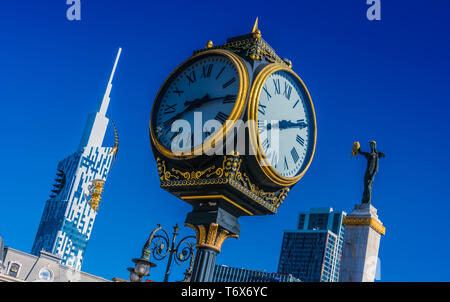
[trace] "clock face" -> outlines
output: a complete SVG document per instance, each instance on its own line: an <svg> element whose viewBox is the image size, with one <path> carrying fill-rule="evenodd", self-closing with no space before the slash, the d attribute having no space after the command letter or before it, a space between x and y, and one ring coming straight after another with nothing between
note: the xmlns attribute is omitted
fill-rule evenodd
<svg viewBox="0 0 450 302"><path fill-rule="evenodd" d="M295 177L304 171L309 162L313 152L315 141L315 118L311 102L306 89L300 79L290 72L285 70L281 70L270 74L261 89L257 110L258 132L260 145L264 154L270 165L278 174L284 177L289 178Z"/></svg>
<svg viewBox="0 0 450 302"><path fill-rule="evenodd" d="M203 144L205 140L217 133L233 111L240 89L240 75L237 65L226 56L218 54L211 54L198 57L182 65L168 80L159 95L155 105L152 121L153 133L160 145L172 152L176 151L191 150ZM180 129L175 125L186 125L186 121L191 129ZM194 119L195 126L202 125L199 129L194 128ZM182 124L175 121L184 120ZM189 134L186 130L190 130Z"/></svg>

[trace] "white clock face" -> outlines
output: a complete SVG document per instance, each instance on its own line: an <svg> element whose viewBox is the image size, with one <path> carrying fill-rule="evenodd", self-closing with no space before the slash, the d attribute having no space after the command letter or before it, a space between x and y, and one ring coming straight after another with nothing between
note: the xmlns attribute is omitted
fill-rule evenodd
<svg viewBox="0 0 450 302"><path fill-rule="evenodd" d="M167 149L172 150L174 144L178 150L192 149L200 145L210 136L217 132L226 121L233 109L239 89L240 81L238 70L234 64L224 56L218 55L209 55L188 63L180 68L170 80L159 98L152 127L160 144ZM172 132L172 124L177 120L186 120L190 125L192 135L187 139L180 140L180 132ZM194 114L196 118L196 124L200 123L199 116L200 112L203 126L207 120L217 121L217 127L210 128L206 131L200 130L200 135L194 131Z"/></svg>
<svg viewBox="0 0 450 302"><path fill-rule="evenodd" d="M281 176L288 177L295 177L303 171L304 165L310 158L314 142L315 121L309 98L301 82L293 75L289 72L285 71L278 71L271 74L267 79L264 84L260 94L257 115L259 140L263 151L269 163Z"/></svg>

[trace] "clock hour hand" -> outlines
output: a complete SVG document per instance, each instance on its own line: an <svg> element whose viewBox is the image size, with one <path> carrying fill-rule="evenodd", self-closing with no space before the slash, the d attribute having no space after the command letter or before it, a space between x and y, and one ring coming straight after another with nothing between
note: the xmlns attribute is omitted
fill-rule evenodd
<svg viewBox="0 0 450 302"><path fill-rule="evenodd" d="M302 118L296 122L293 122L289 120L283 120L279 121L279 129L282 130L282 129L297 128L302 129L307 127L307 125Z"/></svg>

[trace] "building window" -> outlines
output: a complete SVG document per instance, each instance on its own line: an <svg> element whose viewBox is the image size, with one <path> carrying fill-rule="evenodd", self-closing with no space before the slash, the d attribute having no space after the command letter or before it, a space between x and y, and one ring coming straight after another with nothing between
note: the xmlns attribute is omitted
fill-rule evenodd
<svg viewBox="0 0 450 302"><path fill-rule="evenodd" d="M20 267L21 266L17 263L11 263L11 264L8 271L8 275L12 277L17 278Z"/></svg>
<svg viewBox="0 0 450 302"><path fill-rule="evenodd" d="M303 230L304 228L305 216L307 215L303 214L300 214L299 219L298 228L299 230Z"/></svg>
<svg viewBox="0 0 450 302"><path fill-rule="evenodd" d="M39 279L40 279L44 281L51 281L53 277L52 271L46 268L42 268L39 272Z"/></svg>

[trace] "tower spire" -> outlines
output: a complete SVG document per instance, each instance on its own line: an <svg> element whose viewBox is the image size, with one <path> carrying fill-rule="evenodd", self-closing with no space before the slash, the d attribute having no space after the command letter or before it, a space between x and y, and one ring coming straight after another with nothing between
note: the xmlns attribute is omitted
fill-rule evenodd
<svg viewBox="0 0 450 302"><path fill-rule="evenodd" d="M102 146L103 140L105 135L109 120L106 115L110 100L110 94L112 87L112 82L122 49L123 48L119 48L112 71L109 79L105 93L102 100L98 106L97 112L91 113L88 118L78 150L82 150L84 147L93 146Z"/></svg>
<svg viewBox="0 0 450 302"><path fill-rule="evenodd" d="M106 115L106 113L110 100L110 94L112 87L112 82L115 72L117 65L119 59L121 54L122 48L119 48L114 65L109 79L105 93L102 101L99 107L98 111L102 116Z"/></svg>

